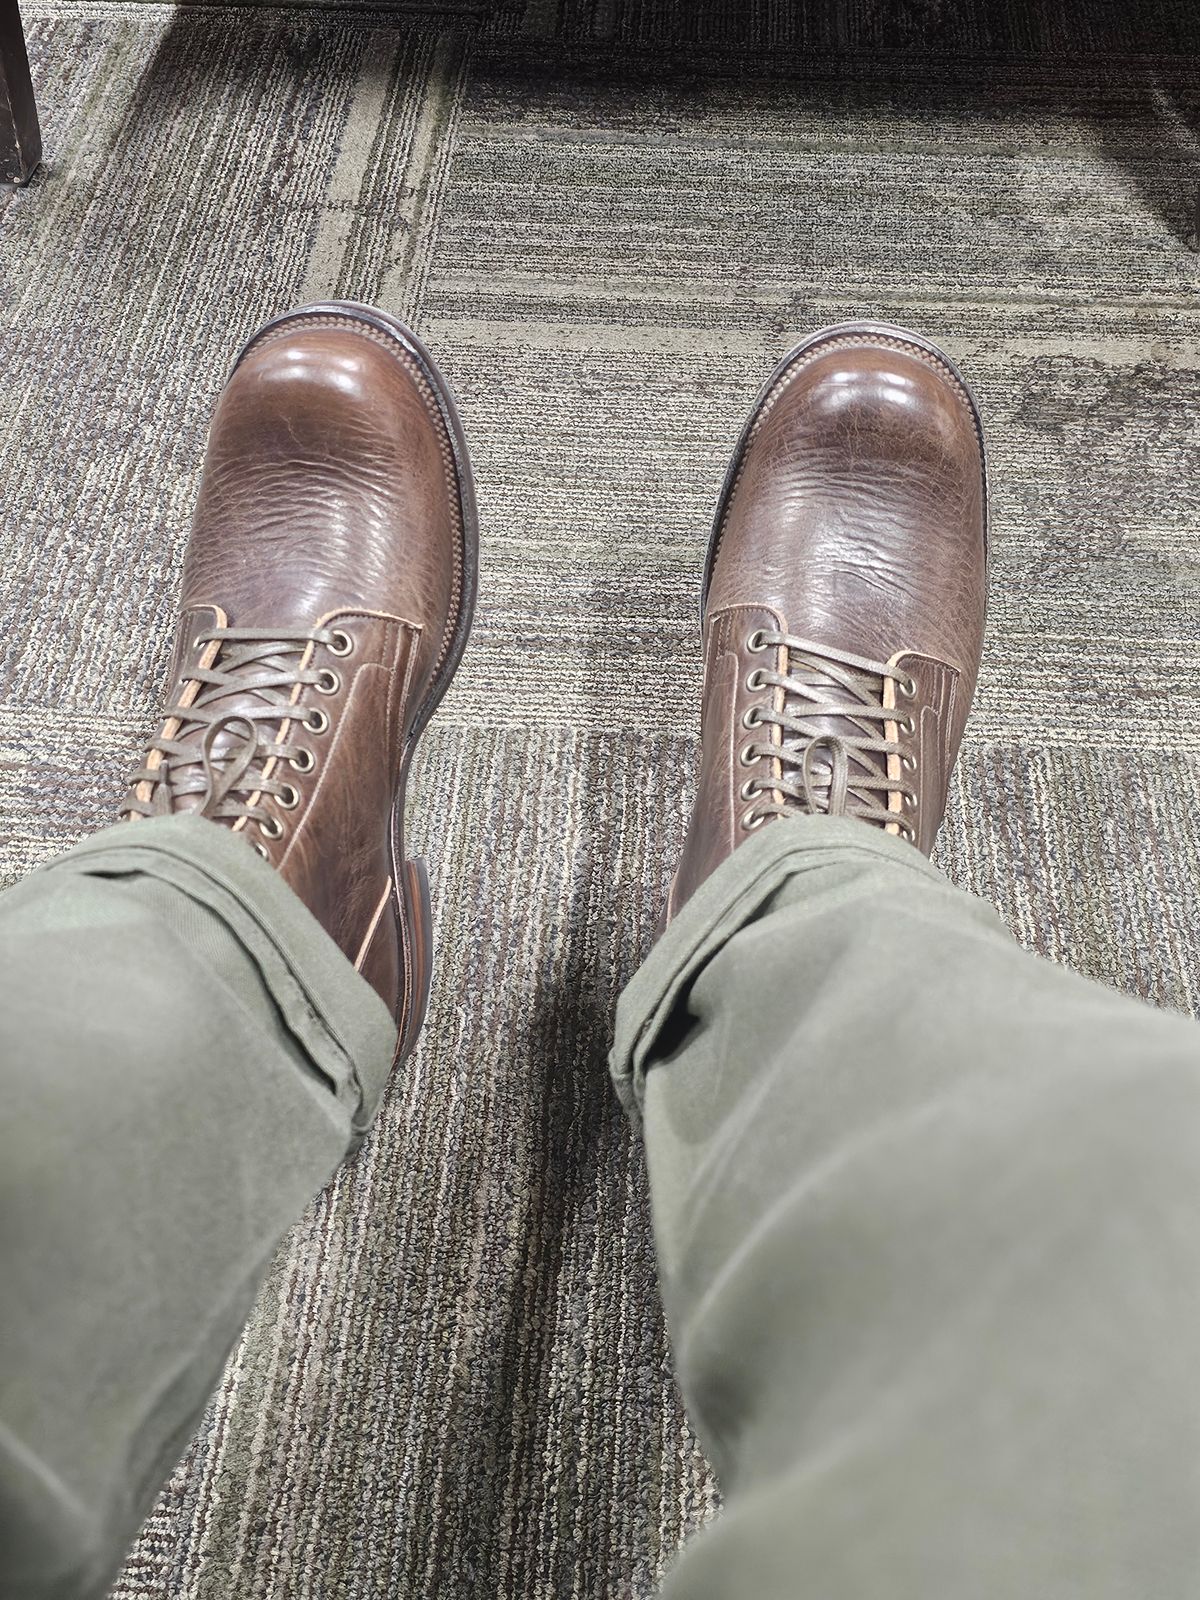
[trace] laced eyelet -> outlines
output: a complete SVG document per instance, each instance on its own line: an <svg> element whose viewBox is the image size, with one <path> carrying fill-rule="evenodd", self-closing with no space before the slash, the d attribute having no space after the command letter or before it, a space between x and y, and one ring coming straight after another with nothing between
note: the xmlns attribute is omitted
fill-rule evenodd
<svg viewBox="0 0 1200 1600"><path fill-rule="evenodd" d="M767 648L764 639L764 630L756 629L749 636L746 642L746 649L753 653L759 653Z"/></svg>
<svg viewBox="0 0 1200 1600"><path fill-rule="evenodd" d="M897 724L900 730L906 735L912 735L915 731L915 724L911 716L907 716Z"/></svg>
<svg viewBox="0 0 1200 1600"><path fill-rule="evenodd" d="M901 755L900 762L902 769L908 772L914 772L917 767L917 761L915 757L906 753Z"/></svg>
<svg viewBox="0 0 1200 1600"><path fill-rule="evenodd" d="M309 731L315 734L323 734L328 731L330 724L328 714L319 708L314 708L306 714L305 724Z"/></svg>
<svg viewBox="0 0 1200 1600"><path fill-rule="evenodd" d="M757 707L750 707L743 715L741 720L743 728L750 729L757 728L760 724L760 720Z"/></svg>
<svg viewBox="0 0 1200 1600"><path fill-rule="evenodd" d="M316 691L327 696L337 693L343 684L340 674L331 668L323 668L319 673L315 685Z"/></svg>
<svg viewBox="0 0 1200 1600"><path fill-rule="evenodd" d="M904 791L902 798L902 803L906 809L911 811L916 809L918 802L916 794L911 791Z"/></svg>
<svg viewBox="0 0 1200 1600"><path fill-rule="evenodd" d="M744 802L751 800L758 794L758 779L751 778L746 780L740 787L739 792L739 798Z"/></svg>
<svg viewBox="0 0 1200 1600"><path fill-rule="evenodd" d="M285 784L276 797L277 802L283 810L293 810L300 803L300 791L290 784Z"/></svg>
<svg viewBox="0 0 1200 1600"><path fill-rule="evenodd" d="M751 692L755 692L761 690L764 686L762 673L761 669L756 668L751 671L746 680L746 689Z"/></svg>
<svg viewBox="0 0 1200 1600"><path fill-rule="evenodd" d="M906 698L910 699L915 697L917 690L917 685L915 680L911 675L899 681L898 688L901 695Z"/></svg>
<svg viewBox="0 0 1200 1600"><path fill-rule="evenodd" d="M296 771L300 773L310 773L314 769L316 762L313 752L305 748L298 750L295 756L289 758L289 765Z"/></svg>
<svg viewBox="0 0 1200 1600"><path fill-rule="evenodd" d="M260 841L252 841L252 849L263 859L269 861L271 856L265 846Z"/></svg>
<svg viewBox="0 0 1200 1600"><path fill-rule="evenodd" d="M762 759L762 752L754 750L752 745L747 744L743 746L739 754L739 761L742 766L749 766L755 764Z"/></svg>
<svg viewBox="0 0 1200 1600"><path fill-rule="evenodd" d="M284 829L283 824L276 818L269 817L259 822L260 830L265 838L277 841L283 837Z"/></svg>
<svg viewBox="0 0 1200 1600"><path fill-rule="evenodd" d="M204 647L205 641L202 636L194 636L192 642L192 650L200 650Z"/></svg>
<svg viewBox="0 0 1200 1600"><path fill-rule="evenodd" d="M340 657L350 656L354 648L354 639L343 629L334 629L332 641L328 647L331 654Z"/></svg>
<svg viewBox="0 0 1200 1600"><path fill-rule="evenodd" d="M748 811L742 816L741 825L743 831L750 832L755 831L765 823L768 818L764 814Z"/></svg>

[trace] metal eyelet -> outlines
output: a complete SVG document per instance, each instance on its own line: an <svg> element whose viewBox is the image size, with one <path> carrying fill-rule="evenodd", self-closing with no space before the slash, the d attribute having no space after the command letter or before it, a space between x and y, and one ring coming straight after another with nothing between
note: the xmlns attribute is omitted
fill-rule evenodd
<svg viewBox="0 0 1200 1600"><path fill-rule="evenodd" d="M305 724L309 731L315 734L322 734L328 731L330 724L328 714L319 708L314 708L306 714Z"/></svg>
<svg viewBox="0 0 1200 1600"><path fill-rule="evenodd" d="M262 843L258 841L252 841L252 849L263 859L269 861L271 856L268 851Z"/></svg>
<svg viewBox="0 0 1200 1600"><path fill-rule="evenodd" d="M322 668L318 675L315 685L316 691L327 696L337 693L343 684L340 674L331 668Z"/></svg>
<svg viewBox="0 0 1200 1600"><path fill-rule="evenodd" d="M907 716L897 724L900 730L906 735L912 735L915 731L915 724L912 716Z"/></svg>
<svg viewBox="0 0 1200 1600"><path fill-rule="evenodd" d="M909 810L916 810L918 801L916 794L911 791L904 791L902 795L902 804Z"/></svg>
<svg viewBox="0 0 1200 1600"><path fill-rule="evenodd" d="M756 728L761 725L757 707L750 707L743 715L741 720L743 728L750 729Z"/></svg>
<svg viewBox="0 0 1200 1600"><path fill-rule="evenodd" d="M192 650L200 650L204 647L205 642L202 636L194 636L192 642Z"/></svg>
<svg viewBox="0 0 1200 1600"><path fill-rule="evenodd" d="M756 668L751 671L746 680L746 689L751 692L755 692L761 690L764 686L762 673L761 669Z"/></svg>
<svg viewBox="0 0 1200 1600"><path fill-rule="evenodd" d="M766 649L767 647L764 641L764 630L760 629L755 629L748 638L746 642L746 649L753 653L759 653Z"/></svg>
<svg viewBox="0 0 1200 1600"><path fill-rule="evenodd" d="M915 757L906 753L901 755L900 762L902 769L909 772L915 771L917 767L917 761Z"/></svg>
<svg viewBox="0 0 1200 1600"><path fill-rule="evenodd" d="M354 640L347 632L341 629L334 629L333 634L333 639L328 648L331 654L340 657L350 656L354 648Z"/></svg>
<svg viewBox="0 0 1200 1600"><path fill-rule="evenodd" d="M764 815L749 811L741 818L741 828L747 832L753 832L763 825L768 818Z"/></svg>
<svg viewBox="0 0 1200 1600"><path fill-rule="evenodd" d="M754 799L758 792L758 779L750 778L745 781L739 788L739 798L744 802Z"/></svg>
<svg viewBox="0 0 1200 1600"><path fill-rule="evenodd" d="M272 840L278 840L283 837L284 829L283 824L276 818L269 817L259 822L260 830L265 837Z"/></svg>
<svg viewBox="0 0 1200 1600"><path fill-rule="evenodd" d="M277 802L283 810L294 810L299 803L301 797L299 790L290 784L285 784L276 797Z"/></svg>
<svg viewBox="0 0 1200 1600"><path fill-rule="evenodd" d="M911 675L906 678L901 680L898 685L899 691L902 696L910 699L915 697L917 690L917 685L915 679Z"/></svg>
<svg viewBox="0 0 1200 1600"><path fill-rule="evenodd" d="M755 764L762 759L762 751L755 751L752 745L747 744L743 746L739 754L739 763L744 766L749 766Z"/></svg>
<svg viewBox="0 0 1200 1600"><path fill-rule="evenodd" d="M289 758L289 765L299 773L311 773L315 766L316 758L312 751L302 747L295 756Z"/></svg>

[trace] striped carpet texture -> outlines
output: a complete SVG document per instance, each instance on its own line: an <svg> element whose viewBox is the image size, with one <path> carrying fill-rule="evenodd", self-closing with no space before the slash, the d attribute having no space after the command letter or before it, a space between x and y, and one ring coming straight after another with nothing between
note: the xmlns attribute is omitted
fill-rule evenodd
<svg viewBox="0 0 1200 1600"><path fill-rule="evenodd" d="M854 46L875 49L900 49L920 54L958 48L990 54L1011 51L1033 54L1046 50L1066 56L1113 51L1153 55L1194 52L1200 44L1200 16L1189 0L1143 0L1136 8L1117 0L700 0L527 0L516 14L520 29L528 36L598 43L733 46L768 52ZM504 32L511 28L515 12L511 3L484 14Z"/></svg>
<svg viewBox="0 0 1200 1600"><path fill-rule="evenodd" d="M286 1243L202 1426L151 1517L114 1592L122 1600L552 1600L651 1596L681 1540L715 1512L716 1492L674 1392L656 1293L642 1159L607 1089L604 1064L615 997L644 952L685 821L698 721L697 597L706 530L728 451L761 379L787 345L820 323L863 314L910 323L944 342L976 383L993 450L993 592L988 653L940 858L953 879L991 898L1027 945L1165 1006L1200 1010L1200 259L1185 243L1200 164L1192 2L858 0L854 6L580 0L376 11L181 8L119 0L25 0L49 166L27 191L0 193L0 868L6 883L111 817L128 762L154 722L208 415L232 352L261 318L318 295L371 299L417 323L458 389L477 461L485 553L479 623L459 678L422 747L411 824L431 867L438 938L436 986L425 1040L361 1155L315 1203Z"/></svg>

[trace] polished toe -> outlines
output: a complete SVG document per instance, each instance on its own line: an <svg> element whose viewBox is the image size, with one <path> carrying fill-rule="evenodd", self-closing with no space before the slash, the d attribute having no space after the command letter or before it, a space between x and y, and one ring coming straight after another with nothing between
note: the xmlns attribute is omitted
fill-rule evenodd
<svg viewBox="0 0 1200 1600"><path fill-rule="evenodd" d="M460 581L458 476L440 407L415 363L405 360L367 325L340 324L331 317L296 317L269 328L248 345L221 397L211 430L196 520L201 535L191 542L184 574L185 604L209 599L218 587L243 625L279 623L281 602L300 620L345 607L384 611L422 624L423 638L415 671L432 671L447 628ZM281 565L291 574L284 595L276 578ZM207 528L226 530L222 539L203 534Z"/></svg>
<svg viewBox="0 0 1200 1600"><path fill-rule="evenodd" d="M708 611L749 602L768 606L786 616L792 632L859 655L888 659L901 644L954 665L973 686L986 606L982 445L973 403L945 364L919 347L892 345L881 339L842 343L834 339L784 373L745 446L738 480L728 505L707 601Z"/></svg>

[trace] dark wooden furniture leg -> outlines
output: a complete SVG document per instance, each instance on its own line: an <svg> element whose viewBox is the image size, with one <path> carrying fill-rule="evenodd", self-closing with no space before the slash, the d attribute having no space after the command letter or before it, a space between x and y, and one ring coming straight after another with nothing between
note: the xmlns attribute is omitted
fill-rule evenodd
<svg viewBox="0 0 1200 1600"><path fill-rule="evenodd" d="M29 180L41 160L41 141L25 43L17 0L0 0L0 182L23 184Z"/></svg>

